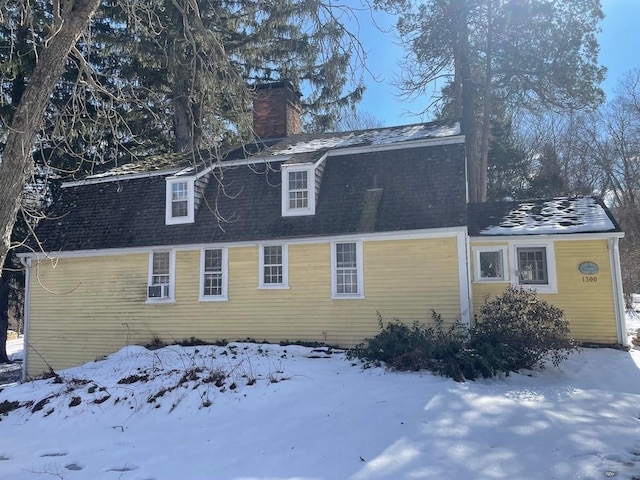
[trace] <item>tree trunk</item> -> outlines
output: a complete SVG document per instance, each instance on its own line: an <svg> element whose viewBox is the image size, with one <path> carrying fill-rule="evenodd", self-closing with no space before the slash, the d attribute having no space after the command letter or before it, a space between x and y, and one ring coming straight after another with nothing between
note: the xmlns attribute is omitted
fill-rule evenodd
<svg viewBox="0 0 640 480"><path fill-rule="evenodd" d="M488 162L490 131L491 125L492 93L492 38L493 32L492 28L493 16L493 0L488 0L487 7L487 28L486 51L486 65L484 89L483 119L479 167L479 188L478 197L480 202L486 202L487 198L488 180Z"/></svg>
<svg viewBox="0 0 640 480"><path fill-rule="evenodd" d="M460 57L459 63L462 83L462 93L463 132L465 136L465 142L467 159L469 196L471 202L480 202L480 169L478 163L476 140L475 93L471 71L469 52L469 35L467 6L465 0L456 0L458 28L458 49Z"/></svg>
<svg viewBox="0 0 640 480"><path fill-rule="evenodd" d="M10 124L5 146L0 158L0 265L3 265L10 247L10 238L20 204L23 190L34 169L32 154L36 135L42 123L43 116L55 86L64 72L68 55L82 33L88 28L90 20L100 4L100 0L74 0L61 3L63 11L54 13L59 14L57 24L50 30L54 33L46 40L43 48L39 51L37 63Z"/></svg>

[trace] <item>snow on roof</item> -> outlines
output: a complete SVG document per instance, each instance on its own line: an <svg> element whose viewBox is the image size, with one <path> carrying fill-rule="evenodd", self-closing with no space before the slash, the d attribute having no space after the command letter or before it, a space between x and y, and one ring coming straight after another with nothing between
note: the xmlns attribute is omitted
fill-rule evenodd
<svg viewBox="0 0 640 480"><path fill-rule="evenodd" d="M89 179L96 179L115 176L129 175L144 172L148 173L180 170L189 166L189 162L190 156L183 153L175 153L171 154L150 156L134 162L124 164L110 169L104 172L90 175L85 178Z"/></svg>
<svg viewBox="0 0 640 480"><path fill-rule="evenodd" d="M524 202L520 203L507 214L498 225L494 225L484 229L480 233L484 235L552 234L565 233L580 233L615 230L616 228L603 207L593 197L577 197L573 198L557 198L552 200Z"/></svg>
<svg viewBox="0 0 640 480"><path fill-rule="evenodd" d="M460 124L456 123L448 125L430 123L333 134L303 134L276 141L272 149L265 143L252 143L232 149L220 158L226 161L253 158L257 160L264 157L302 155L316 152L323 153L327 150L358 146L379 145L386 145L429 138L439 138L460 135ZM106 171L87 176L86 180L102 181L141 174L172 174L176 176L191 175L202 169L211 166L216 156L203 150L196 155L192 152L163 154L150 156L112 168ZM292 162L306 161L309 159L293 158ZM319 155L311 159L317 161Z"/></svg>
<svg viewBox="0 0 640 480"><path fill-rule="evenodd" d="M337 133L330 136L303 141L289 145L284 148L275 148L271 150L270 155L294 154L305 153L314 151L371 145L387 145L402 142L419 140L427 138L436 138L460 135L460 124L457 122L451 125L420 124L398 127L394 127L352 132Z"/></svg>

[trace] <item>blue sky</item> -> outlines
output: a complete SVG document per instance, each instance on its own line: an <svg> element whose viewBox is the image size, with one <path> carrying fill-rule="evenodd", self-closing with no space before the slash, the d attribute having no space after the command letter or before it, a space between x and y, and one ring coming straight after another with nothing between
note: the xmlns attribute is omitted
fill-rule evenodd
<svg viewBox="0 0 640 480"><path fill-rule="evenodd" d="M398 45L392 33L383 33L371 27L371 16L369 12L362 11L359 16L360 20L359 36L368 52L367 65L371 74L365 74L365 82L368 87L359 109L375 116L387 126L406 124L430 120L430 117L422 117L410 114L422 110L430 100L425 96L414 99L411 103L399 98L399 91L393 84L399 70L398 64L404 53ZM602 86L609 99L613 95L616 83L626 72L640 67L640 4L640 0L602 0L605 18L601 25L601 32L598 37L600 42L600 63L608 68L607 77ZM377 24L390 29L395 23L395 18L378 13L373 15ZM378 81L373 80L371 73L378 77Z"/></svg>

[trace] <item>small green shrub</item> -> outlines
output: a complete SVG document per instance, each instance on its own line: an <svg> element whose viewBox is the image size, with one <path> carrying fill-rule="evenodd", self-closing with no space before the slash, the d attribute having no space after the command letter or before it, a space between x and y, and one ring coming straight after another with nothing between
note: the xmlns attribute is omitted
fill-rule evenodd
<svg viewBox="0 0 640 480"><path fill-rule="evenodd" d="M491 299L487 299L481 308L477 324L472 329L467 329L457 322L445 330L441 316L432 311L432 324L426 325L416 322L409 326L396 320L385 325L381 314L378 312L379 333L347 353L349 358L357 358L376 365L384 361L392 370L430 370L438 374L450 377L457 381L472 380L481 377L485 378L526 368L543 367L548 360L556 367L574 350L578 350L578 345L569 335L568 321L561 310L540 299L534 291L518 287L509 287L503 294Z"/></svg>
<svg viewBox="0 0 640 480"><path fill-rule="evenodd" d="M6 400L2 401L4 402L0 402L0 415L6 415L10 412L20 407L20 403L17 401L13 401L13 402Z"/></svg>
<svg viewBox="0 0 640 480"><path fill-rule="evenodd" d="M540 299L533 290L515 286L509 286L504 293L492 299L487 299L482 305L476 326L472 329L469 341L469 347L484 358L497 371L508 372L528 368L543 367L548 360L556 367L567 358L570 352L579 349L577 343L569 335L569 323L562 310Z"/></svg>
<svg viewBox="0 0 640 480"><path fill-rule="evenodd" d="M415 321L410 327L396 319L384 325L383 316L378 311L378 321L380 333L373 338L369 338L348 353L348 358L358 358L365 361L375 363L384 362L390 367L397 370L411 370L415 371L426 369L457 378L456 357L464 348L466 339L466 331L458 322L445 330L441 316L434 311L432 315L432 325L425 325Z"/></svg>

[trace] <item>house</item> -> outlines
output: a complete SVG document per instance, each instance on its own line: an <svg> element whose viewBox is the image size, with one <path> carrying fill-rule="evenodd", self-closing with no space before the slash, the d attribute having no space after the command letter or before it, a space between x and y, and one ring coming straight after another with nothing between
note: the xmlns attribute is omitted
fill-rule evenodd
<svg viewBox="0 0 640 480"><path fill-rule="evenodd" d="M25 313L26 371L29 376L94 360L129 344L146 343L155 338L168 342L194 337L207 341L240 339L314 341L350 347L379 332L377 313L406 322L427 321L433 309L447 321L470 324L484 296L499 292L512 282L534 287L549 301L565 309L578 340L602 344L625 344L618 248L621 231L602 202L591 198L560 199L543 202L468 205L464 139L458 124L430 123L333 134L301 134L298 95L284 82L258 88L254 109L255 142L218 154L206 151L145 159L64 184L59 198L37 229L40 251L21 254L27 269Z"/></svg>
<svg viewBox="0 0 640 480"><path fill-rule="evenodd" d="M468 205L468 221L473 309L476 313L485 297L500 293L509 284L519 284L536 290L543 299L563 309L570 321L571 336L586 344L613 345L627 345L627 339L619 257L618 241L622 234L618 225L602 201L591 196L515 202L496 202Z"/></svg>

